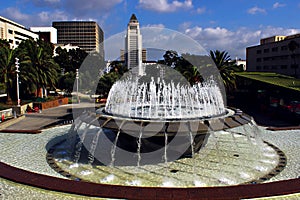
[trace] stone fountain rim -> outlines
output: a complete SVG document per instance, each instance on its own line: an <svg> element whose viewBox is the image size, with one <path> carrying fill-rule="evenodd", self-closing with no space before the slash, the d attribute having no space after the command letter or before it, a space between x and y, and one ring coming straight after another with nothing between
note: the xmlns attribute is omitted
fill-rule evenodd
<svg viewBox="0 0 300 200"><path fill-rule="evenodd" d="M188 117L182 118L151 118L133 117L129 117L121 115L114 115L107 112L106 112L104 107L101 108L99 108L100 112L97 112L96 110L97 115L101 117L105 117L109 118L111 117L115 119L125 120L132 121L136 121L155 122L172 122L183 121L181 122L190 121L200 121L211 120L216 119L223 118L234 115L236 111L229 108L225 108L225 112L221 114L212 116L210 117L196 117L186 118Z"/></svg>
<svg viewBox="0 0 300 200"><path fill-rule="evenodd" d="M121 123L123 125L122 130L136 132L140 131L138 124L142 126L150 126L142 131L146 133L148 132L153 134L153 130L157 131L157 129L152 129L151 126L156 126L165 127L167 128L161 130L157 136L162 134L167 133L175 134L179 132L178 127L183 124L186 124L180 132L184 132L185 133L190 131L194 133L201 134L205 134L211 131L227 130L228 129L233 128L250 123L252 121L252 117L248 115L239 109L230 107L231 108L226 108L227 114L222 116L204 119L203 118L193 119L167 120L158 120L140 119L115 116L104 114L96 114L93 112L88 113L83 117L81 117L81 121L87 123L91 123L95 118L99 119L93 123L93 125L108 129L115 130L120 130ZM121 122L126 122L125 125ZM99 109L104 109L103 107Z"/></svg>

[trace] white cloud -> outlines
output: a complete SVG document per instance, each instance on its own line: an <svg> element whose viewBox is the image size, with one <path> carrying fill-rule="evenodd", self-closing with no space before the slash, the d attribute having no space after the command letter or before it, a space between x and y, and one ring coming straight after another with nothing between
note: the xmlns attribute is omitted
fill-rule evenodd
<svg viewBox="0 0 300 200"><path fill-rule="evenodd" d="M24 25L28 27L33 26L51 26L52 22L53 21L68 20L72 20L76 19L81 20L89 20L98 21L99 25L102 26L105 24L104 21L108 16L113 7L124 1L122 0L91 0L83 2L82 0L32 0L32 2L35 6L43 8L51 8L51 11L47 11L50 9L46 9L39 12L34 12L30 14L25 14L25 10L21 10L16 7L11 7L1 10L0 14L16 22ZM23 0L26 2L27 0Z"/></svg>
<svg viewBox="0 0 300 200"><path fill-rule="evenodd" d="M84 2L81 0L65 0L64 8L70 13L77 17L84 17L88 15L90 16L92 15L94 16L96 15L100 16L104 14L102 13L106 13L109 12L112 8L118 4L122 3L123 0L92 0L84 1Z"/></svg>
<svg viewBox="0 0 300 200"><path fill-rule="evenodd" d="M30 15L22 13L18 8L10 7L5 9L2 13L4 16L18 23L19 23L28 27L33 26L52 26L51 22L54 21L65 20L69 19L65 12L57 10L55 10L51 12L44 11L37 13L32 14Z"/></svg>
<svg viewBox="0 0 300 200"><path fill-rule="evenodd" d="M50 13L50 12L43 11L37 14L38 18L35 19L39 21L39 23L46 24L52 21L60 21L67 20L68 18L64 12L56 10L56 11ZM49 25L51 25L50 23Z"/></svg>
<svg viewBox="0 0 300 200"><path fill-rule="evenodd" d="M282 4L278 2L277 2L273 4L273 8L274 8L277 9L275 8L285 7L286 5L287 4Z"/></svg>
<svg viewBox="0 0 300 200"><path fill-rule="evenodd" d="M228 51L231 58L239 57L240 58L245 58L245 52L247 47L259 44L261 38L269 37L275 35L290 35L295 34L300 32L300 29L286 29L281 27L263 26L258 29L254 30L245 27L241 27L234 31L228 30L229 29L219 27L213 28L212 27L204 28L197 26L187 29L183 32L195 40L207 50L207 51L212 50L223 50Z"/></svg>
<svg viewBox="0 0 300 200"><path fill-rule="evenodd" d="M57 8L61 7L61 5L62 1L60 0L32 0L32 2L35 6L42 7L46 7Z"/></svg>
<svg viewBox="0 0 300 200"><path fill-rule="evenodd" d="M139 4L138 6L144 9L156 11L161 12L173 12L178 10L179 9L189 9L193 8L193 5L192 0L186 0L182 1L174 0L170 2L167 0L139 0Z"/></svg>
<svg viewBox="0 0 300 200"><path fill-rule="evenodd" d="M184 22L178 26L179 31L183 32L191 26L193 24L190 22Z"/></svg>
<svg viewBox="0 0 300 200"><path fill-rule="evenodd" d="M30 19L30 15L25 14L20 11L19 8L11 7L7 8L3 11L3 13L4 15L8 18L16 21L20 23L24 21L26 21Z"/></svg>
<svg viewBox="0 0 300 200"><path fill-rule="evenodd" d="M206 12L206 8L204 7L200 7L196 9L196 13L201 14L202 14Z"/></svg>
<svg viewBox="0 0 300 200"><path fill-rule="evenodd" d="M149 24L142 26L142 28L147 27L160 28L164 28L166 27L162 24Z"/></svg>
<svg viewBox="0 0 300 200"><path fill-rule="evenodd" d="M266 14L266 10L262 8L260 8L256 6L254 7L253 7L247 10L249 11L246 11L250 14L254 14L252 15L260 13L265 14Z"/></svg>

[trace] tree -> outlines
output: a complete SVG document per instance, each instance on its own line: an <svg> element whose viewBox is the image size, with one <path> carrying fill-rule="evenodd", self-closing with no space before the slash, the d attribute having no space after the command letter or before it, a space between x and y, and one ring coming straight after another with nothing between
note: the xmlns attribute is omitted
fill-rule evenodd
<svg viewBox="0 0 300 200"><path fill-rule="evenodd" d="M175 65L179 63L177 62L181 59L180 58L177 52L173 50L169 50L163 55L164 59L164 63L162 63L168 66L172 67L177 66Z"/></svg>
<svg viewBox="0 0 300 200"><path fill-rule="evenodd" d="M110 90L112 86L120 77L120 75L116 72L111 72L102 76L99 81L97 87L96 93L99 94L104 97L107 97Z"/></svg>
<svg viewBox="0 0 300 200"><path fill-rule="evenodd" d="M64 75L59 76L58 83L58 88L62 89L67 91L67 93L71 93L73 89L76 75L76 73L71 71L69 72L64 73Z"/></svg>
<svg viewBox="0 0 300 200"><path fill-rule="evenodd" d="M194 63L191 63L189 58L198 59L200 58L195 55L185 54L179 56L177 52L172 50L168 50L163 56L164 58L165 59L159 63L164 64L173 68L178 71L181 75L183 75L186 80L192 85L196 83L204 81L203 80L203 78L200 73L197 66L194 66Z"/></svg>
<svg viewBox="0 0 300 200"><path fill-rule="evenodd" d="M83 50L79 48L75 49L72 49L68 51L65 49L60 48L62 47L58 47L56 50L56 54L57 54L54 58L55 62L59 65L60 69L59 78L59 83L58 85L59 89L65 90L68 92L72 92L74 84L76 73L76 69L79 69L84 61L88 54ZM85 76L87 75L82 75Z"/></svg>
<svg viewBox="0 0 300 200"><path fill-rule="evenodd" d="M236 88L236 80L235 73L233 72L240 71L240 69L236 64L232 63L229 54L228 56L228 52L224 51L214 50L216 51L210 51L210 56L213 61L218 69L224 84L227 91L227 92L231 91Z"/></svg>
<svg viewBox="0 0 300 200"><path fill-rule="evenodd" d="M21 58L21 66L22 68L20 76L23 81L32 85L27 85L27 89L28 88L34 89L32 83L35 84L35 89L37 90L36 97L42 96L39 91L48 87L55 87L56 82L58 77L57 72L59 68L57 64L52 58L53 52L53 48L51 51L51 46L46 44L42 41L34 41L33 39L29 39L22 42L18 47L22 49Z"/></svg>
<svg viewBox="0 0 300 200"><path fill-rule="evenodd" d="M16 71L15 64L15 60L17 53L18 52L14 49L9 48L9 44L3 41L1 41L0 44L0 78L2 83L4 83L6 94L7 92L7 104L12 104L11 94L12 92L13 85L13 81L15 78L15 69Z"/></svg>

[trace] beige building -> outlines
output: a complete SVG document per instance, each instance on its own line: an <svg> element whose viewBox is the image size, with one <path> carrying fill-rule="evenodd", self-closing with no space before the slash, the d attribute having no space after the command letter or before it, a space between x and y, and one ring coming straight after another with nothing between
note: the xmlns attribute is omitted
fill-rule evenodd
<svg viewBox="0 0 300 200"><path fill-rule="evenodd" d="M259 45L253 46L246 48L247 71L254 71L273 72L287 75L291 76L295 76L299 77L300 73L299 64L300 66L300 33L295 35L285 36L274 36L267 38L261 39Z"/></svg>
<svg viewBox="0 0 300 200"><path fill-rule="evenodd" d="M103 31L97 23L93 21L58 21L52 23L52 26L57 29L57 43L60 44L69 44L74 46L78 46L82 49L89 53L94 52L100 53L104 58L104 48L103 43L104 35Z"/></svg>
<svg viewBox="0 0 300 200"><path fill-rule="evenodd" d="M147 61L147 49L143 48L142 51L142 61L143 63ZM120 61L126 62L125 61L125 56L126 58L125 52L124 48L123 50L122 48L120 51Z"/></svg>
<svg viewBox="0 0 300 200"><path fill-rule="evenodd" d="M272 37L263 38L260 40L260 44L265 44L269 43L276 42L283 40L287 37L285 36L270 36Z"/></svg>
<svg viewBox="0 0 300 200"><path fill-rule="evenodd" d="M45 41L45 42L49 42L55 44L57 44L57 30L55 28L51 27L30 27L30 30L35 33L39 35L39 38Z"/></svg>
<svg viewBox="0 0 300 200"><path fill-rule="evenodd" d="M11 48L16 48L21 42L22 41L30 38L37 39L39 38L38 34L36 34L23 26L17 23L5 18L1 16L0 17L0 39L2 39L7 40L10 44Z"/></svg>

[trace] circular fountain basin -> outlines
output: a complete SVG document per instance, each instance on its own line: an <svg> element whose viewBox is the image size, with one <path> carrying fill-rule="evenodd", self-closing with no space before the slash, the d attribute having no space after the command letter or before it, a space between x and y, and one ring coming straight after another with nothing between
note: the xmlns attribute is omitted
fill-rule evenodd
<svg viewBox="0 0 300 200"><path fill-rule="evenodd" d="M245 135L238 132L222 131L216 131L214 137L210 137L206 147L202 149L191 158L182 158L177 160L164 163L143 165L138 167L136 166L116 166L92 165L70 161L65 153L66 149L66 140L55 145L48 151L47 160L52 168L63 175L74 180L80 180L104 184L150 187L195 187L224 186L244 184L254 184L261 183L271 178L281 172L284 168L286 164L286 158L284 153L274 145L263 141L259 142L253 138L249 138Z"/></svg>
<svg viewBox="0 0 300 200"><path fill-rule="evenodd" d="M191 156L193 152L199 151L205 144L211 132L237 127L248 123L251 121L251 117L240 110L234 108L226 109L226 114L209 118L195 118L173 119L166 119L160 120L140 118L131 118L120 116L114 116L106 113L102 107L94 113L88 113L80 118L84 123L93 125L97 127L101 127L105 132L106 134L110 134L113 140L118 136L118 146L121 148L131 152L135 152L138 149L137 138L141 137L141 152L143 153L152 152L162 148L166 145L166 135L168 142L168 150L175 152L184 149L184 153L180 152L184 158L186 156ZM176 137L180 142L173 144L170 142ZM190 137L193 137L193 144L192 146Z"/></svg>

